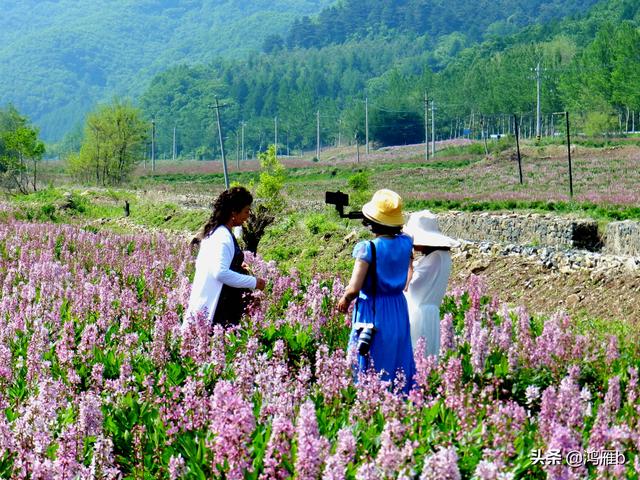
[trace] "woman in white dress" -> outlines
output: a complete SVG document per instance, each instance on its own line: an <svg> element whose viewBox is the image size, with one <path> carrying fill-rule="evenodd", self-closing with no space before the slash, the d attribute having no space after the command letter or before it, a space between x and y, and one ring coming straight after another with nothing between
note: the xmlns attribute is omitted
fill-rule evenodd
<svg viewBox="0 0 640 480"><path fill-rule="evenodd" d="M426 210L412 213L403 231L413 237L414 253L414 259L407 289L405 293L408 302L412 344L415 351L417 342L420 337L425 337L425 354L438 356L440 345L440 305L447 289L452 264L450 249L458 246L459 242L441 233L437 224L437 217L431 211Z"/></svg>

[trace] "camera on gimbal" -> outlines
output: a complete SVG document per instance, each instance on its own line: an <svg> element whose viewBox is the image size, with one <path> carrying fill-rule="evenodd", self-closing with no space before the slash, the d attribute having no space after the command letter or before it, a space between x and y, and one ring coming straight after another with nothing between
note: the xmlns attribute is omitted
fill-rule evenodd
<svg viewBox="0 0 640 480"><path fill-rule="evenodd" d="M361 211L353 211L346 213L344 211L344 207L349 205L349 198L348 194L341 192L339 190L335 192L325 192L325 203L334 205L338 213L341 218L358 219L363 219L364 217Z"/></svg>

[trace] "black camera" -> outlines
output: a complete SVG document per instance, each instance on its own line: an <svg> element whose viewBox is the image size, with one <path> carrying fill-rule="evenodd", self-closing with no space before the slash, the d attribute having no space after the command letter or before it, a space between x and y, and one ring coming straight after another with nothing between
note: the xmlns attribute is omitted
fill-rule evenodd
<svg viewBox="0 0 640 480"><path fill-rule="evenodd" d="M369 353L375 330L374 326L366 326L359 331L357 347L358 353L363 356Z"/></svg>
<svg viewBox="0 0 640 480"><path fill-rule="evenodd" d="M360 219L365 218L361 211L354 211L344 214L344 207L349 205L349 195L344 193L339 191L333 192L329 191L325 192L325 203L334 205L341 218Z"/></svg>

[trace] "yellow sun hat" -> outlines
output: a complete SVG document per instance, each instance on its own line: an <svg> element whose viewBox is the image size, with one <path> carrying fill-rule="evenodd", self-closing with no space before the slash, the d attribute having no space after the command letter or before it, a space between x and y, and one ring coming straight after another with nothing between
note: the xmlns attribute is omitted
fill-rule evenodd
<svg viewBox="0 0 640 480"><path fill-rule="evenodd" d="M404 223L404 218L402 212L402 198L394 191L387 189L382 189L375 192L371 200L362 207L362 212L366 218L382 225L389 226L402 226Z"/></svg>

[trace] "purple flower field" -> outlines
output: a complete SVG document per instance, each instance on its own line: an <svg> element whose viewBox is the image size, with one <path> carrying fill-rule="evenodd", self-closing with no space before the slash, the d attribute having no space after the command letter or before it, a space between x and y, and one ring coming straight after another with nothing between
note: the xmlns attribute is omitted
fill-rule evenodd
<svg viewBox="0 0 640 480"><path fill-rule="evenodd" d="M509 308L491 296L478 276L446 297L442 310L442 356L438 362L417 352L416 388L406 397L372 373L353 379L347 345L349 323L334 307L344 287L338 278L279 273L276 265L250 256L253 272L270 279L265 293L255 294L250 313L239 328L210 330L201 317L182 325L194 260L186 245L159 235L118 235L106 232L92 233L76 227L6 221L0 224L0 478L31 479L286 479L381 479L637 478L640 471L640 392L637 356L619 338L579 333L573 320L561 312L544 320L534 319L522 308Z"/></svg>

